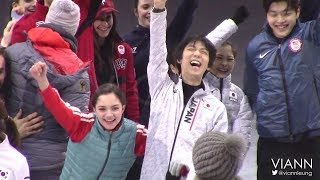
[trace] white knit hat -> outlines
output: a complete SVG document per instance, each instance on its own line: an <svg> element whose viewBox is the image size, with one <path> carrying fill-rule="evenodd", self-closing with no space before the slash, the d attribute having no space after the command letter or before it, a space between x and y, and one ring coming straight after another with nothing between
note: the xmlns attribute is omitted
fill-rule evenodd
<svg viewBox="0 0 320 180"><path fill-rule="evenodd" d="M78 5L76 4L71 0L53 0L53 1L46 16L45 23L52 23L60 26L65 30L70 33L70 34L75 35L79 25L80 17L80 10Z"/></svg>

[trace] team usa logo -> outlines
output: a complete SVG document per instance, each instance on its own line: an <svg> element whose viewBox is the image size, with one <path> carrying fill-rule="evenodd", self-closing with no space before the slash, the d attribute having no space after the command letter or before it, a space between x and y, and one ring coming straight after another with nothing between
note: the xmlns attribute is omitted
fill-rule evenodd
<svg viewBox="0 0 320 180"><path fill-rule="evenodd" d="M289 44L289 48L292 52L296 53L300 51L302 48L302 43L301 39L295 38L294 38L290 40Z"/></svg>
<svg viewBox="0 0 320 180"><path fill-rule="evenodd" d="M121 55L125 54L125 47L123 45L119 45L118 47L118 51Z"/></svg>

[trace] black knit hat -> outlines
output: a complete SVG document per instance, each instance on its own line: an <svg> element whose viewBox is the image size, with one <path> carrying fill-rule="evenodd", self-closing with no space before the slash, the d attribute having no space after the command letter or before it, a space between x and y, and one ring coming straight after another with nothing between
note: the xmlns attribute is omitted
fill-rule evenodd
<svg viewBox="0 0 320 180"><path fill-rule="evenodd" d="M236 135L232 135L220 132L209 132L202 135L196 142L193 149L193 161L196 173L199 178L217 180L230 180L234 178L237 174L241 166L242 161L242 157L245 151L245 142L243 138Z"/></svg>

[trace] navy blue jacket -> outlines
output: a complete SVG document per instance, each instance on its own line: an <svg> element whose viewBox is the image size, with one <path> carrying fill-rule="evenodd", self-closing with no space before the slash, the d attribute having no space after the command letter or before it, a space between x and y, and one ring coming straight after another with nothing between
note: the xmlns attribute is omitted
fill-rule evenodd
<svg viewBox="0 0 320 180"><path fill-rule="evenodd" d="M268 26L249 43L246 56L245 87L245 91L257 114L257 126L260 137L275 138L280 141L296 141L303 136L309 137L316 136L320 136L320 98L319 100L320 81L320 18L316 21L310 21L306 23L297 23L291 33L287 38L280 40L275 37Z"/></svg>
<svg viewBox="0 0 320 180"><path fill-rule="evenodd" d="M149 120L150 104L150 99L148 82L147 73L147 66L149 61L150 43L150 29L138 25L135 29L126 35L124 36L124 40L129 43L133 50L135 71L136 71L136 78L138 85L139 100L140 114L141 114L140 121L141 124L147 125ZM186 35L192 23L193 18L193 14L196 9L198 5L199 0L182 0L182 1L177 11L177 13L171 23L168 27L167 32L167 45L169 51L176 47Z"/></svg>

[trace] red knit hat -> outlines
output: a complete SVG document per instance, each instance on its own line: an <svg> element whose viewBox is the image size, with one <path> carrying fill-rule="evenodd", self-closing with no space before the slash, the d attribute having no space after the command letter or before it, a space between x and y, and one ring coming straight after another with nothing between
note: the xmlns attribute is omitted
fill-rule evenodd
<svg viewBox="0 0 320 180"><path fill-rule="evenodd" d="M111 0L103 0L101 6L100 6L98 11L96 15L96 19L97 18L102 14L100 13L105 13L107 14L113 12L113 11L118 12L120 12L114 8L114 2Z"/></svg>

